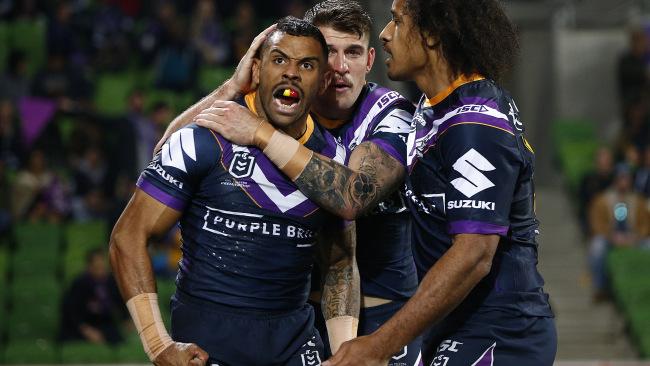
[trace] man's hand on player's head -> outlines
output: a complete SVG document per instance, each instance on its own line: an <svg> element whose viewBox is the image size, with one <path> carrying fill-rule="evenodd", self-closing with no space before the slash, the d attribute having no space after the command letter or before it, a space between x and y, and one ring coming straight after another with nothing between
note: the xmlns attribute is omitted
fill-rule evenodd
<svg viewBox="0 0 650 366"><path fill-rule="evenodd" d="M195 119L196 123L200 126L208 128L216 132L233 143L240 145L255 145L255 133L263 119L255 115L247 108L235 102L227 101L216 101L212 106L199 114Z"/></svg>
<svg viewBox="0 0 650 366"><path fill-rule="evenodd" d="M267 28L255 37L247 51L240 61L233 75L229 81L230 87L240 95L244 95L252 91L257 89L257 84L253 83L252 72L253 60L258 51L266 39L268 35L276 29L276 23Z"/></svg>
<svg viewBox="0 0 650 366"><path fill-rule="evenodd" d="M156 358L153 362L155 366L171 366L206 365L209 356L207 352L206 352L194 343L185 343L175 342L170 345L161 353Z"/></svg>
<svg viewBox="0 0 650 366"><path fill-rule="evenodd" d="M379 344L377 344L377 340L372 336L362 336L343 343L337 352L329 359L322 364L322 366L387 366L391 356L383 356L385 349Z"/></svg>

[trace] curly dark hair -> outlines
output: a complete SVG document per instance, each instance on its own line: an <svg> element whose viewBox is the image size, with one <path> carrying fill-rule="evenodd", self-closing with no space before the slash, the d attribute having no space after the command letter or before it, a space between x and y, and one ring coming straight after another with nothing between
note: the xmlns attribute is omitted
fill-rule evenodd
<svg viewBox="0 0 650 366"><path fill-rule="evenodd" d="M360 39L366 34L370 34L372 24L372 20L368 14L358 2L353 0L326 0L316 4L306 12L303 19L317 26L328 26L340 32L351 33L357 35Z"/></svg>
<svg viewBox="0 0 650 366"><path fill-rule="evenodd" d="M515 27L508 18L498 0L405 0L405 13L412 18L415 25L423 36L428 34L438 37L439 42L435 47L440 47L443 55L456 75L461 74L467 75L478 72L487 78L498 81L511 66L519 51L519 46Z"/></svg>

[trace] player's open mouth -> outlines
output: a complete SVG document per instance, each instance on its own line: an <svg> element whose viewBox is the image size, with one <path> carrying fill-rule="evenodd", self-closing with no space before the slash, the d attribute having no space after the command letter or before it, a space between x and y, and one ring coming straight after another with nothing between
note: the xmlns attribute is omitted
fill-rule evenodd
<svg viewBox="0 0 650 366"><path fill-rule="evenodd" d="M279 87L273 94L273 101L276 106L280 112L291 113L295 111L298 107L301 99L301 95L300 90L289 87Z"/></svg>
<svg viewBox="0 0 650 366"><path fill-rule="evenodd" d="M339 80L341 81L335 81L332 83L332 87L334 87L336 91L336 92L340 93L344 92L348 90L352 87L351 84L343 80Z"/></svg>

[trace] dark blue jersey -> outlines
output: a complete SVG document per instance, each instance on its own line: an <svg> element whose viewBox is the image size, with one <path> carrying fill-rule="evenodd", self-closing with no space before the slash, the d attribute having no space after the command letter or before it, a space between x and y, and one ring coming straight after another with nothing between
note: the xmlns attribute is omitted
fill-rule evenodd
<svg viewBox="0 0 650 366"><path fill-rule="evenodd" d="M356 220L357 240L357 259L361 280L361 290L364 295L394 300L408 299L417 290L417 278L410 245L410 217L400 192L396 192L382 203L370 215ZM329 125L329 131L336 135L350 151L363 142L370 141L401 163L406 165L406 141L414 107L412 103L396 92L373 83L368 83L360 95L353 119L339 126Z"/></svg>
<svg viewBox="0 0 650 366"><path fill-rule="evenodd" d="M264 310L283 310L299 308L306 302L309 288L309 278L312 268L315 236L326 220L332 218L304 196L290 180L270 162L260 150L233 144L208 129L192 125L174 133L142 174L137 186L159 201L172 208L183 212L180 224L183 241L182 253L177 280L178 291L203 301L241 308ZM309 118L307 124L307 131L301 140L308 148L345 164L346 151L333 137ZM252 93L246 98L250 109L253 97Z"/></svg>
<svg viewBox="0 0 650 366"><path fill-rule="evenodd" d="M453 234L495 234L501 237L490 274L479 283L458 310L479 307L509 309L525 315L552 316L547 297L543 290L543 281L536 268L538 223L534 210L534 152L524 137L523 126L519 119L517 107L510 96L491 81L478 77L469 79L463 78L454 83L454 87L431 100L422 99L416 111L408 141L408 174L406 193L413 217L413 243L415 260L419 275L423 277L436 261L451 247Z"/></svg>

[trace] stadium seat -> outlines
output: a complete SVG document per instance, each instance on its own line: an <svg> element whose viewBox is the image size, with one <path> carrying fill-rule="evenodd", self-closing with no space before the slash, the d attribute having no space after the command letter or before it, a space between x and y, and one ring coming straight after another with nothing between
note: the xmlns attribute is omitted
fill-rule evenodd
<svg viewBox="0 0 650 366"><path fill-rule="evenodd" d="M584 120L561 119L554 122L552 131L556 161L566 177L569 188L574 192L577 190L581 179L593 166L594 154L600 145L596 135L595 126L592 122Z"/></svg>
<svg viewBox="0 0 650 366"><path fill-rule="evenodd" d="M215 67L203 66L199 71L198 80L199 88L205 93L210 92L215 89L219 86L233 74L234 70L233 68L225 67Z"/></svg>
<svg viewBox="0 0 650 366"><path fill-rule="evenodd" d="M107 345L100 345L82 341L61 344L61 362L65 364L107 364L115 362L117 350Z"/></svg>
<svg viewBox="0 0 650 366"><path fill-rule="evenodd" d="M59 322L60 310L61 289L58 281L52 278L45 277L41 278L28 277L26 278L14 278L10 290L11 302L10 310L8 315L7 330L9 340L27 340L40 338L47 339L54 339Z"/></svg>
<svg viewBox="0 0 650 366"><path fill-rule="evenodd" d="M127 108L127 98L131 90L137 85L136 73L132 72L122 72L120 73L108 73L98 75L96 86L95 97L94 101L98 112L107 116L114 117L119 116L125 113Z"/></svg>
<svg viewBox="0 0 650 366"><path fill-rule="evenodd" d="M60 225L39 223L20 223L15 225L13 231L16 243L16 247L11 257L12 267L12 272L14 277L36 276L55 276L58 271L61 236L61 230Z"/></svg>
<svg viewBox="0 0 650 366"><path fill-rule="evenodd" d="M46 57L46 22L45 18L38 18L34 20L24 19L17 19L10 24L9 35L11 42L11 46L24 52L28 63L28 71L29 75L33 75L41 68Z"/></svg>
<svg viewBox="0 0 650 366"><path fill-rule="evenodd" d="M91 221L93 222L73 223L66 225L64 232L64 236L65 250L63 255L64 283L68 283L76 276L84 270L86 253L91 249L98 248L108 248L108 229L105 221Z"/></svg>
<svg viewBox="0 0 650 366"><path fill-rule="evenodd" d="M52 364L60 362L57 351L52 342L41 339L36 340L9 342L5 350L4 361L5 364Z"/></svg>

